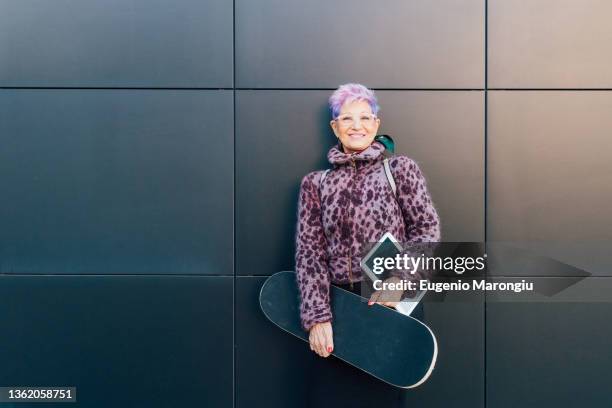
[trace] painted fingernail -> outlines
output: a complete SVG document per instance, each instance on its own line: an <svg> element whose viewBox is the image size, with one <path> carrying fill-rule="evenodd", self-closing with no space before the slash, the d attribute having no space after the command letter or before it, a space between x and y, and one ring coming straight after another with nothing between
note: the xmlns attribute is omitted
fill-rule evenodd
<svg viewBox="0 0 612 408"><path fill-rule="evenodd" d="M331 348L333 347L329 346L327 348L327 352L331 353L333 349Z"/></svg>
<svg viewBox="0 0 612 408"><path fill-rule="evenodd" d="M368 304L368 306L370 306L374 303L370 301L369 301Z"/></svg>

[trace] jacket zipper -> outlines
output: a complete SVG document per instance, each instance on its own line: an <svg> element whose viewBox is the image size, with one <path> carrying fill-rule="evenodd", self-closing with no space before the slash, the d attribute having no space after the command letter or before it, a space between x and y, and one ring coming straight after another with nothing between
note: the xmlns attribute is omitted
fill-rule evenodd
<svg viewBox="0 0 612 408"><path fill-rule="evenodd" d="M352 257L351 244L349 239L349 246L348 273L349 277L350 289L353 290L354 286L353 287L352 266ZM356 164L354 158L355 157L351 157L351 163L354 170L352 181L353 181L351 191L351 197L349 197L349 209L347 214L347 218L351 217L350 216L350 205L352 197L354 186L355 186L354 179L356 175L357 170L356 169Z"/></svg>

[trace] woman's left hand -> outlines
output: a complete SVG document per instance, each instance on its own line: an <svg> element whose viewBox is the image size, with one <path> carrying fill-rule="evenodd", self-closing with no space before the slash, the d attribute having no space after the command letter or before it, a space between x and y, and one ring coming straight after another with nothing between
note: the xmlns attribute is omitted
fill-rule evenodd
<svg viewBox="0 0 612 408"><path fill-rule="evenodd" d="M375 303L390 307L395 308L400 301L403 294L403 290L376 290L371 296L368 302L369 307ZM383 282L388 283L397 283L401 281L401 279L397 277L390 277Z"/></svg>

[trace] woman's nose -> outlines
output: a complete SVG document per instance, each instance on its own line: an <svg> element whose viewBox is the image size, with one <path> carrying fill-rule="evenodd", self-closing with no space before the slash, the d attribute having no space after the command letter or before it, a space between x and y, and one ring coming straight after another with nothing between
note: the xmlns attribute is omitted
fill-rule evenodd
<svg viewBox="0 0 612 408"><path fill-rule="evenodd" d="M362 128L361 121L358 119L354 119L352 128L355 130L358 130Z"/></svg>

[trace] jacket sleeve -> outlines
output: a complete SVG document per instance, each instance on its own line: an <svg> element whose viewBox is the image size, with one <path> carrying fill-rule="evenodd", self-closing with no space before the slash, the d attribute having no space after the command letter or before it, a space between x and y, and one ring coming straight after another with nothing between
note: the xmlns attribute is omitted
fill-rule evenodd
<svg viewBox="0 0 612 408"><path fill-rule="evenodd" d="M311 172L301 180L298 204L296 235L296 248L295 259L296 275L300 298L300 315L302 326L307 332L316 323L331 321L332 317L329 298L330 280L328 269L327 243L322 222L318 183L322 172Z"/></svg>
<svg viewBox="0 0 612 408"><path fill-rule="evenodd" d="M412 257L417 257L421 255L432 256L435 248L441 239L440 219L427 188L426 180L417 163L413 160L405 156L396 156L396 160L390 162L397 188L397 197L402 213L407 233L406 239L402 244L404 248L404 253ZM420 267L417 271L400 270L395 275L407 280L417 281L423 279L430 279L433 272Z"/></svg>

